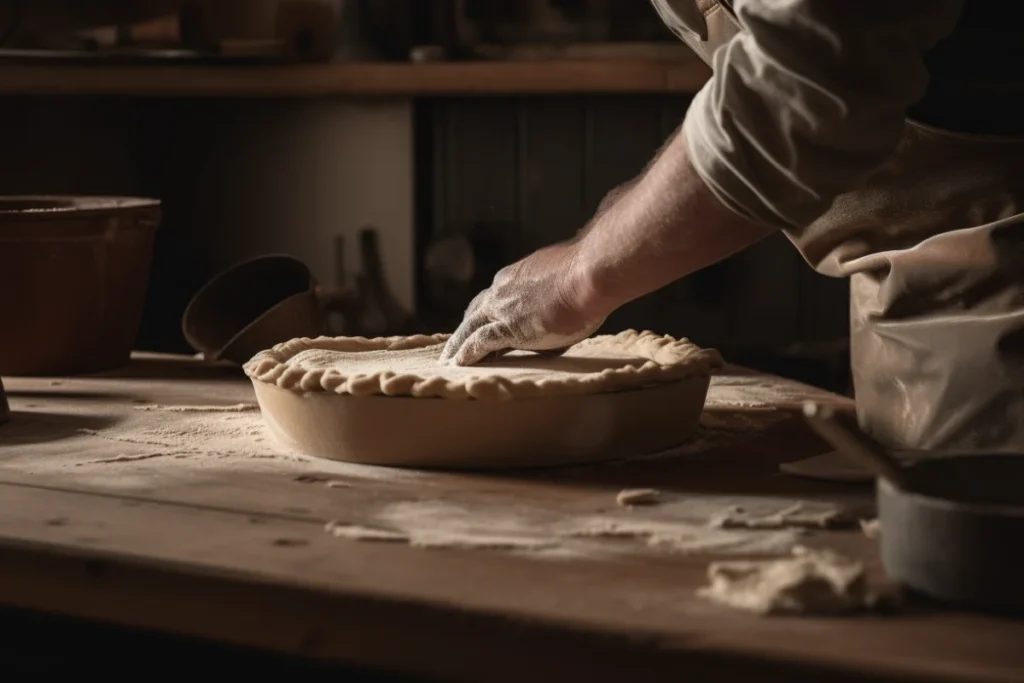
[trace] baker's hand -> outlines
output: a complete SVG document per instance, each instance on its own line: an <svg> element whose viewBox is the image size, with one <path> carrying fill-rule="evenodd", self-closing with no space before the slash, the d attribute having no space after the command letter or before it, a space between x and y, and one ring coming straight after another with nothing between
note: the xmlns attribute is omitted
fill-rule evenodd
<svg viewBox="0 0 1024 683"><path fill-rule="evenodd" d="M564 243L545 248L499 271L495 276L491 286L476 296L469 305L461 324L448 341L441 355L441 362L459 365L471 365L493 354L499 354L510 350L551 351L562 350L589 336L599 328L609 313L586 304L585 277L573 243Z"/></svg>

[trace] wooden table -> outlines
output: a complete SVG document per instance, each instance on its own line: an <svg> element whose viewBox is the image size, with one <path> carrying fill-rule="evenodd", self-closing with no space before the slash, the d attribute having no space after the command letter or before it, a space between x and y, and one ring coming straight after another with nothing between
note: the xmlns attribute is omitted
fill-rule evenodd
<svg viewBox="0 0 1024 683"><path fill-rule="evenodd" d="M779 473L777 463L825 451L790 413L806 396L842 404L846 400L794 383L733 368L714 381L701 435L678 454L599 466L502 474L430 473L379 469L323 461L276 451L252 410L185 412L180 406L251 404L252 390L239 372L176 357L141 356L116 376L58 380L6 378L13 419L0 432L0 603L251 646L312 658L451 680L813 680L960 681L973 683L1024 680L1024 624L921 607L895 615L836 618L762 618L718 607L695 596L711 559L738 552L724 545L700 554L649 546L638 539L564 539L557 530L581 520L618 519L673 522L727 501L779 507L801 500L853 508L871 502L868 490L803 481ZM341 539L324 531L328 521L399 528L418 534L441 529L472 547L427 548ZM874 542L853 529L810 533L800 543L828 546L865 560L874 581L882 578ZM666 493L665 505L629 510L615 505L616 492L630 486L654 486ZM471 542L493 535L556 539L544 549L484 549Z"/></svg>

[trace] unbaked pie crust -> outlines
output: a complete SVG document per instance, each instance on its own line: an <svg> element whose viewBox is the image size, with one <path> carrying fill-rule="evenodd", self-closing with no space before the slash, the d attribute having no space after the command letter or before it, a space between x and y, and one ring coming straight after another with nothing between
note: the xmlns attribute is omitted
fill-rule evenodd
<svg viewBox="0 0 1024 683"><path fill-rule="evenodd" d="M721 365L721 357L716 351L699 347L686 340L630 330L621 333L587 338L557 356L515 351L492 361L465 367L441 364L437 361L448 335L376 338L346 337L299 338L278 345L253 357L244 367L251 379L289 390L305 392L320 391L343 395L459 399L500 400L603 393L677 381L694 376L706 376Z"/></svg>

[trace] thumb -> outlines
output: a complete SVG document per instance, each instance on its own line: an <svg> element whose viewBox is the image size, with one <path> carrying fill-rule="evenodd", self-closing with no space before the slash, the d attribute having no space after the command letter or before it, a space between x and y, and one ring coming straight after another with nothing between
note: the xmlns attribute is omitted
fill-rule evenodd
<svg viewBox="0 0 1024 683"><path fill-rule="evenodd" d="M476 330L488 324L488 319L482 316L476 315L467 316L455 331L449 338L443 349L439 359L441 363L447 364L454 361L454 357Z"/></svg>
<svg viewBox="0 0 1024 683"><path fill-rule="evenodd" d="M457 365L466 366L478 363L493 353L497 353L507 350L511 345L511 339L507 332L507 328L499 323L489 323L474 331L462 344L454 355L453 362Z"/></svg>

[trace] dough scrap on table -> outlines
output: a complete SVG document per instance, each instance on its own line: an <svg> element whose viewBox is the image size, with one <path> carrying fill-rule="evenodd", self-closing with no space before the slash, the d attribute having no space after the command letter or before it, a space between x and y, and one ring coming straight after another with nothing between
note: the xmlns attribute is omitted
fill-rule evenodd
<svg viewBox="0 0 1024 683"><path fill-rule="evenodd" d="M879 519L872 519L870 520L859 520L860 527L864 535L873 540L880 538L881 534L881 525Z"/></svg>
<svg viewBox="0 0 1024 683"><path fill-rule="evenodd" d="M659 490L648 488L642 488L638 489L625 489L619 492L616 497L616 501L619 506L626 507L645 505L654 505L660 502L660 498L661 494Z"/></svg>
<svg viewBox="0 0 1024 683"><path fill-rule="evenodd" d="M850 525L853 521L840 510L830 507L818 510L810 509L803 503L798 502L774 513L763 515L748 515L741 509L731 508L721 515L712 518L709 525L724 529L752 529L817 528L821 529L836 528Z"/></svg>
<svg viewBox="0 0 1024 683"><path fill-rule="evenodd" d="M407 534L390 530L341 523L336 521L330 521L325 526L325 531L336 537L351 540L378 542L407 543L411 540Z"/></svg>
<svg viewBox="0 0 1024 683"><path fill-rule="evenodd" d="M233 413L254 412L259 411L259 405L254 403L239 403L231 405L179 405L145 404L135 406L134 409L141 411L154 411L188 413Z"/></svg>
<svg viewBox="0 0 1024 683"><path fill-rule="evenodd" d="M829 551L811 550L797 546L790 558L761 561L729 561L712 563L708 568L709 585L698 590L698 596L722 605L762 615L827 615L846 614L871 606L873 599L868 590L863 564Z"/></svg>

